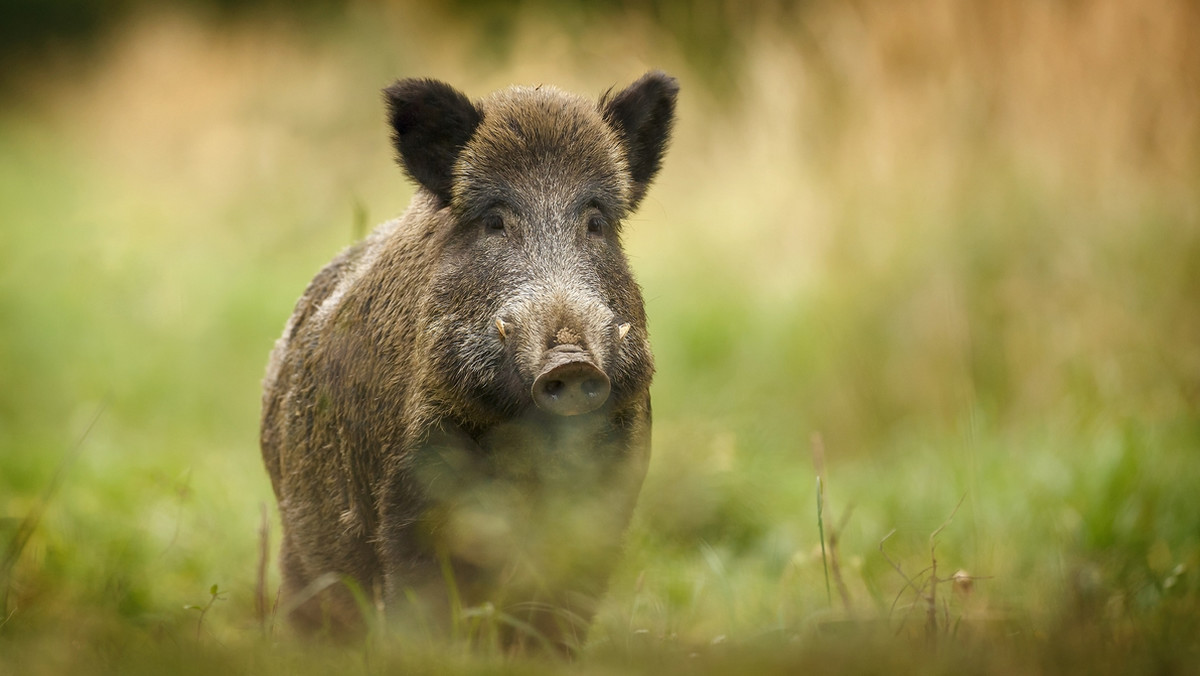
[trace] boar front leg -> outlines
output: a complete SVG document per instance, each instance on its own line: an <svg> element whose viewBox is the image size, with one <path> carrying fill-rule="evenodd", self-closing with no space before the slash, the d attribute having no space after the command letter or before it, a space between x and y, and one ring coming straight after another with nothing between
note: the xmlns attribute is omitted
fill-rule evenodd
<svg viewBox="0 0 1200 676"><path fill-rule="evenodd" d="M455 554L455 543L452 537L455 515L460 511L457 505L469 497L472 486L479 485L484 479L478 460L484 452L471 438L454 426L439 426L430 430L416 447L385 469L384 489L381 494L380 525L377 545L383 570L384 596L391 619L401 625L439 630L448 636L455 617L461 609L478 602L481 570Z"/></svg>

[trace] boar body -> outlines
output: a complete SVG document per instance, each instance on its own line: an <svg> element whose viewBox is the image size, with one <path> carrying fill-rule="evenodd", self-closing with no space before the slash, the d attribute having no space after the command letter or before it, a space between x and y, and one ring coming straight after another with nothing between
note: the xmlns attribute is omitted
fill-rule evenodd
<svg viewBox="0 0 1200 676"><path fill-rule="evenodd" d="M384 91L399 161L419 187L408 210L338 256L311 281L273 351L264 385L261 447L278 502L284 532L281 555L283 605L301 628L350 632L363 623L349 586L329 580L347 578L394 614L448 621L454 606L492 605L525 629L511 634L513 644L545 639L567 651L582 641L617 555L642 482L650 452L650 385L653 369L642 298L619 243L622 222L640 202L658 169L672 125L677 84L669 76L652 72L622 92L594 102L546 87L506 89L476 103L439 81L403 80Z"/></svg>

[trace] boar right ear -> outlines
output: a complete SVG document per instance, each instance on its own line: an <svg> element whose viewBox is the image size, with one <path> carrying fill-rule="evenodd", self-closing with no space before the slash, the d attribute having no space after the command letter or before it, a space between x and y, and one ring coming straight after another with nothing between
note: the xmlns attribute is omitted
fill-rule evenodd
<svg viewBox="0 0 1200 676"><path fill-rule="evenodd" d="M622 91L614 95L606 93L600 100L601 111L605 119L620 135L624 144L633 186L630 206L635 209L659 169L670 135L674 120L675 104L679 86L676 79L660 71L651 71Z"/></svg>
<svg viewBox="0 0 1200 676"><path fill-rule="evenodd" d="M430 79L404 79L396 82L383 91L392 133L392 140L398 154L397 159L411 178L432 192L445 205L450 202L452 191L453 167L461 150L470 139L481 120L481 114L465 95L444 82Z"/></svg>

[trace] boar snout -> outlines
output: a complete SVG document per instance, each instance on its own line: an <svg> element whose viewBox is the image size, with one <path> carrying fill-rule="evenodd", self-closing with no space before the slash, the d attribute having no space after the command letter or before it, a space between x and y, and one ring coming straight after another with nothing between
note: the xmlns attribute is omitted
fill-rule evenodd
<svg viewBox="0 0 1200 676"><path fill-rule="evenodd" d="M587 353L573 345L561 345L546 352L545 366L533 384L532 393L535 404L544 411L561 416L573 416L591 412L599 408L607 401L611 387L609 377L593 363Z"/></svg>

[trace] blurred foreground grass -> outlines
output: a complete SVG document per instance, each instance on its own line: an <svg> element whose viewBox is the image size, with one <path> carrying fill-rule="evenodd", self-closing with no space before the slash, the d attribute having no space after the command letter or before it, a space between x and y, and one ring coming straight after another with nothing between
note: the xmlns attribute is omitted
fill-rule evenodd
<svg viewBox="0 0 1200 676"><path fill-rule="evenodd" d="M403 211L411 190L391 162L377 89L399 75L441 76L475 96L516 81L595 93L661 66L684 83L677 137L659 181L628 229L627 247L646 293L657 357L655 455L627 550L578 671L760 672L796 670L1091 673L1193 669L1200 656L1200 84L1200 12L1184 1L987 4L923 1L776 5L727 28L737 65L715 80L646 15L630 11L543 17L534 3L512 21L502 61L478 39L488 25L419 6L351 4L342 18L318 30L267 16L215 24L171 12L140 15L118 30L89 62L32 66L0 116L0 543L9 543L28 513L46 508L36 532L0 579L9 591L0 627L0 673L90 672L559 671L559 666L444 646L423 637L378 635L363 646L299 646L282 626L262 628L254 610L260 506L273 500L257 451L258 387L268 350L309 277L365 227ZM825 449L826 537L834 530L844 594L826 584L815 510L814 447ZM78 456L47 503L40 496L78 442Z"/></svg>

